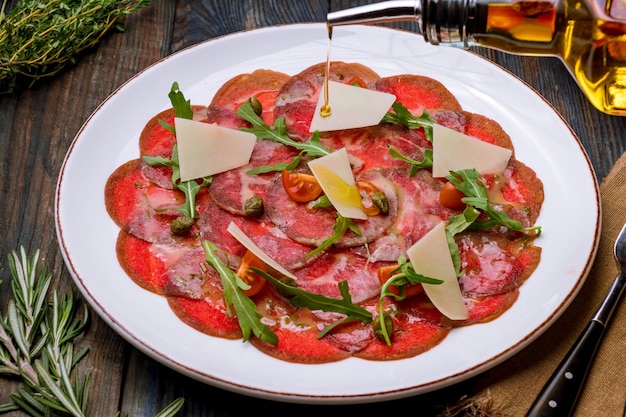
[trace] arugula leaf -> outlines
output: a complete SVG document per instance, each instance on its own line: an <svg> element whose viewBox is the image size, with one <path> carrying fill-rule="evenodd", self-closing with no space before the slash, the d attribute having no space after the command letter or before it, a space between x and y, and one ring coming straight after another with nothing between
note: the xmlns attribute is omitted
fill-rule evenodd
<svg viewBox="0 0 626 417"><path fill-rule="evenodd" d="M286 133L285 121L284 117L275 120L273 128L269 126L258 116L249 102L245 102L235 113L253 125L253 128L240 128L240 130L255 134L257 138L271 140L297 149L303 151L305 155L315 157L324 156L332 153L324 147L321 143L318 131L314 132L311 138L306 142L297 142L290 138Z"/></svg>
<svg viewBox="0 0 626 417"><path fill-rule="evenodd" d="M406 156L400 153L397 149L390 145L388 147L390 153L394 159L400 159L410 164L411 168L409 175L411 177L415 176L417 172L420 168L432 168L433 164L433 149L424 149L424 160L420 162Z"/></svg>
<svg viewBox="0 0 626 417"><path fill-rule="evenodd" d="M174 82L168 95L174 109L176 117L192 120L193 116L193 110L191 109L190 100L186 100L184 94L180 91L178 83Z"/></svg>
<svg viewBox="0 0 626 417"><path fill-rule="evenodd" d="M416 129L423 128L427 139L431 142L433 133L432 125L437 122L430 116L426 110L424 110L421 116L414 116L401 102L395 102L392 106L393 112L387 112L380 122L385 123L399 124L409 129Z"/></svg>
<svg viewBox="0 0 626 417"><path fill-rule="evenodd" d="M336 222L333 226L334 233L330 237L325 240L316 248L305 255L306 256L312 256L320 253L326 249L330 247L338 240L349 230L353 232L358 236L363 235L358 227L351 219L344 217L337 212L337 218Z"/></svg>
<svg viewBox="0 0 626 417"><path fill-rule="evenodd" d="M144 156L143 159L146 163L152 166L156 166L171 167L173 171L171 180L173 185L179 190L184 193L186 198L184 205L175 209L179 211L185 216L195 219L199 217L195 203L196 197L202 187L208 186L213 181L211 176L203 177L201 184L195 180L181 181L177 145L178 144L174 144L171 159L160 156ZM168 95L177 117L193 120L193 110L191 109L190 100L186 100L184 95L179 89L177 82L174 82ZM174 134L176 134L174 126L162 120L159 120L160 125Z"/></svg>
<svg viewBox="0 0 626 417"><path fill-rule="evenodd" d="M318 294L308 292L282 282L273 277L262 270L252 267L252 271L262 276L282 293L288 295L290 303L297 307L306 307L312 310L319 310L327 312L333 312L345 314L346 318L338 321L324 328L317 336L318 339L324 336L334 328L341 324L353 321L360 321L364 323L369 323L372 319L372 314L367 310L352 303L352 301L347 281L342 281L337 284L342 298L338 299L328 297Z"/></svg>
<svg viewBox="0 0 626 417"><path fill-rule="evenodd" d="M467 226L472 230L488 230L495 226L502 226L512 230L526 233L531 232L537 233L537 237L541 232L541 226L534 226L526 228L522 226L520 222L511 218L505 213L496 209L488 200L487 190L482 176L474 169L465 169L467 170L453 171L446 178L458 188L462 192L467 196L461 200L471 206L488 214L488 220L477 220L476 218Z"/></svg>
<svg viewBox="0 0 626 417"><path fill-rule="evenodd" d="M227 307L226 311L229 316L233 317L233 309L243 334L243 342L247 341L252 333L257 337L275 346L278 342L278 337L270 328L261 322L262 315L256 309L255 303L247 296L243 293L242 288L248 287L220 258L218 254L221 250L211 242L203 241L202 244L206 254L206 260L220 275L224 293L224 298Z"/></svg>
<svg viewBox="0 0 626 417"><path fill-rule="evenodd" d="M307 202L307 207L311 209L315 209L332 207L332 204L329 199L327 195L323 194L321 196L314 200L308 203Z"/></svg>
<svg viewBox="0 0 626 417"><path fill-rule="evenodd" d="M245 173L249 175L254 175L272 172L279 171L277 172L286 171L291 171L295 169L299 164L304 153L305 152L300 152L290 163L280 162L274 165L270 165L262 166L252 169Z"/></svg>

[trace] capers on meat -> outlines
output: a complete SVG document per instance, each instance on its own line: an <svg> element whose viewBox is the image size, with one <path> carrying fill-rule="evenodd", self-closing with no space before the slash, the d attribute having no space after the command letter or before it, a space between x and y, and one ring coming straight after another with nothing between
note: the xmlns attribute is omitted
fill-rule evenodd
<svg viewBox="0 0 626 417"><path fill-rule="evenodd" d="M374 318L372 323L375 336L379 339L386 340L382 332L382 325L380 315ZM393 320L388 312L383 314L384 318L384 323L387 334L391 337L394 331L394 327Z"/></svg>
<svg viewBox="0 0 626 417"><path fill-rule="evenodd" d="M249 102L256 115L260 116L262 113L262 105L260 101L257 98L253 96L248 99L248 104Z"/></svg>
<svg viewBox="0 0 626 417"><path fill-rule="evenodd" d="M170 224L170 228L171 232L175 235L179 235L179 236L187 234L193 225L195 220L191 217L182 215L174 219Z"/></svg>
<svg viewBox="0 0 626 417"><path fill-rule="evenodd" d="M372 192L371 199L372 203L379 209L381 213L386 214L390 213L389 212L389 202L385 194L381 191L377 191L373 193Z"/></svg>
<svg viewBox="0 0 626 417"><path fill-rule="evenodd" d="M244 205L244 212L246 216L253 217L259 217L263 215L264 211L264 205L262 197L256 195L247 199Z"/></svg>

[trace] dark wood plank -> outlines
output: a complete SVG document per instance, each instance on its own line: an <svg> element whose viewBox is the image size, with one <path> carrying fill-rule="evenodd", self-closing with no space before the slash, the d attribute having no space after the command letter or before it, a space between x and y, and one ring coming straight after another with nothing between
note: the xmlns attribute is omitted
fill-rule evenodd
<svg viewBox="0 0 626 417"><path fill-rule="evenodd" d="M65 267L56 239L53 207L58 173L70 144L84 122L103 100L130 77L168 53L175 5L166 0L155 3L128 18L126 33L112 33L104 38L98 48L82 57L76 67L67 70L54 79L35 88L10 96L0 96L0 173L5 198L0 201L0 214L4 230L0 238L0 251L3 265L8 253L22 245L31 253L37 249L42 249L41 262L54 272L53 288L63 292L72 290L71 279ZM92 322L88 331L79 342L81 346L88 346L92 349L80 366L80 372L92 371L91 398L88 413L97 416L115 415L119 408L123 380L124 354L131 347L91 311ZM8 269L1 270L0 306L5 306L9 286ZM18 384L8 383L3 379L0 384L0 403L5 403Z"/></svg>

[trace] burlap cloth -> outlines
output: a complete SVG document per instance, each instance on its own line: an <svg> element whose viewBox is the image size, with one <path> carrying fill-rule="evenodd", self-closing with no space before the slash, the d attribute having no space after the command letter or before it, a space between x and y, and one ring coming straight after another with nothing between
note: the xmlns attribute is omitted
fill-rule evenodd
<svg viewBox="0 0 626 417"><path fill-rule="evenodd" d="M523 417L538 393L601 303L618 271L613 252L614 241L626 220L626 155L624 153L600 185L602 208L602 230L596 259L587 279L579 294L555 324L534 342L514 357L470 381L467 393L460 402L450 407L440 416ZM573 415L577 417L623 417L626 401L626 297L617 308L602 341ZM571 228L577 228L574 222Z"/></svg>

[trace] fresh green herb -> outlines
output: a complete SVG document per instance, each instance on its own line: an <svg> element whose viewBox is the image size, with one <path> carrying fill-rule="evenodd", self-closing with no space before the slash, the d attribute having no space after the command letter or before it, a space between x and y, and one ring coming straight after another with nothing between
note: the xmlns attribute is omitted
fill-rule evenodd
<svg viewBox="0 0 626 417"><path fill-rule="evenodd" d="M323 194L321 196L314 200L306 204L309 209L314 209L327 208L332 207L332 204L330 200L327 195Z"/></svg>
<svg viewBox="0 0 626 417"><path fill-rule="evenodd" d="M256 175L265 173L274 172L291 171L296 169L300 162L303 155L304 155L304 151L302 151L289 163L280 162L274 165L261 166L250 170L245 173L251 175Z"/></svg>
<svg viewBox="0 0 626 417"><path fill-rule="evenodd" d="M149 3L149 0L19 0L13 9L5 13L7 0L3 0L0 10L0 93L14 93L24 88L30 88L38 81L51 78L67 67L76 63L82 53L96 46L105 34L112 29L124 31L122 20L128 15Z"/></svg>
<svg viewBox="0 0 626 417"><path fill-rule="evenodd" d="M423 128L427 139L432 143L433 131L432 125L436 122L425 109L421 116L414 116L404 105L399 102L395 102L392 106L393 112L388 112L382 119L381 123L399 124L409 129L416 129ZM391 146L387 147L394 158L403 160L412 166L409 176L413 177L420 168L428 168L432 167L433 159L432 155L433 153L432 149L425 149L424 154L424 160L420 162L407 157L401 154L398 150Z"/></svg>
<svg viewBox="0 0 626 417"><path fill-rule="evenodd" d="M276 279L262 270L252 267L252 270L263 277L274 286L283 294L287 295L291 304L297 307L306 307L312 310L319 310L327 312L333 312L345 314L345 318L334 323L328 326L320 332L317 336L319 338L323 337L334 328L341 324L353 321L361 321L368 324L372 319L372 314L363 308L352 303L352 301L347 281L342 281L337 284L342 298L340 299L331 298L318 294L308 292L282 282Z"/></svg>
<svg viewBox="0 0 626 417"><path fill-rule="evenodd" d="M212 176L203 177L200 183L195 180L181 181L177 145L174 143L171 159L161 156L144 156L143 161L152 166L172 167L172 182L176 188L184 193L186 198L183 206L176 208L185 216L194 219L200 217L195 205L196 197L202 187L208 186L212 181ZM191 119L193 118L193 112L191 108L190 101L185 99L184 95L180 90L177 82L174 82L168 95L174 109L176 117ZM175 134L175 127L159 119L161 125Z"/></svg>
<svg viewBox="0 0 626 417"><path fill-rule="evenodd" d="M249 132L254 134L261 139L271 140L296 149L303 151L305 156L318 157L327 155L331 153L321 143L318 131L314 132L311 138L306 142L299 142L295 141L288 136L286 132L285 121L284 116L276 120L273 127L268 126L254 110L250 103L246 102L237 110L237 114L245 120L252 124L252 128L240 128L240 130Z"/></svg>
<svg viewBox="0 0 626 417"><path fill-rule="evenodd" d="M488 230L496 226L502 226L514 231L540 234L541 230L541 226L534 226L526 228L521 226L520 222L512 219L505 213L498 210L489 202L485 182L480 174L474 169L465 169L467 170L454 171L446 177L453 184L462 192L466 195L462 201L478 210L487 214L488 220L479 220L475 218L466 226L472 230ZM468 218L464 215L464 219L458 219L452 218L449 222L454 223L457 228ZM473 214L470 218L474 217Z"/></svg>
<svg viewBox="0 0 626 417"><path fill-rule="evenodd" d="M333 245L337 241L349 230L350 230L358 236L361 236L362 234L360 230L356 224L350 219L345 217L338 213L337 214L337 218L335 223L333 226L334 233L328 238L321 243L318 247L311 251L304 256L311 256L316 255L322 252Z"/></svg>
<svg viewBox="0 0 626 417"><path fill-rule="evenodd" d="M88 347L75 352L74 340L84 333L89 321L88 308L80 305L78 296L74 291L65 296L53 291L51 299L47 299L52 277L45 266L38 268L39 250L30 258L22 247L19 254L14 251L8 259L12 297L8 302L5 313L0 315L0 374L21 378L23 385L10 395L10 403L0 405L0 414L20 410L34 417L55 416L60 417L65 416L84 417L88 398L90 371L81 377L72 374L78 364L88 354ZM173 417L183 405L183 399L177 399L159 413L157 417Z"/></svg>
<svg viewBox="0 0 626 417"><path fill-rule="evenodd" d="M403 160L411 165L411 169L409 174L409 178L415 176L419 169L424 168L431 168L433 165L433 149L424 149L424 158L421 162L405 156L402 154L395 148L389 145L388 144L388 148L393 158Z"/></svg>
<svg viewBox="0 0 626 417"><path fill-rule="evenodd" d="M220 275L224 291L224 297L227 307L227 313L230 317L236 316L243 334L243 342L247 341L250 337L252 333L257 337L271 344L276 345L278 341L277 335L267 326L260 321L262 315L257 311L254 303L242 290L248 289L249 285L243 282L229 267L220 257L221 250L211 242L203 241L203 247L205 251L207 261Z"/></svg>
<svg viewBox="0 0 626 417"><path fill-rule="evenodd" d="M191 102L185 98L184 94L180 90L178 83L174 82L168 95L171 103L174 109L176 117L192 120L193 118L193 111L191 107Z"/></svg>
<svg viewBox="0 0 626 417"><path fill-rule="evenodd" d="M398 266L390 274L390 278L382 285L378 305L378 316L385 318L390 315L389 311L385 312L383 304L384 297L389 296L393 297L397 300L402 300L406 298L406 293L405 286L409 284L415 284L422 283L438 285L442 283L442 280L428 277L418 273L414 270L413 266L404 256L400 256L398 260ZM389 326L381 324L377 332L384 341L390 346L391 340L389 333ZM399 288L398 294L390 290L391 285Z"/></svg>
<svg viewBox="0 0 626 417"><path fill-rule="evenodd" d="M431 142L433 133L432 125L437 122L430 116L425 109L421 116L414 116L401 102L395 102L392 106L393 112L387 112L381 121L383 123L399 124L411 130L423 128L427 139Z"/></svg>

